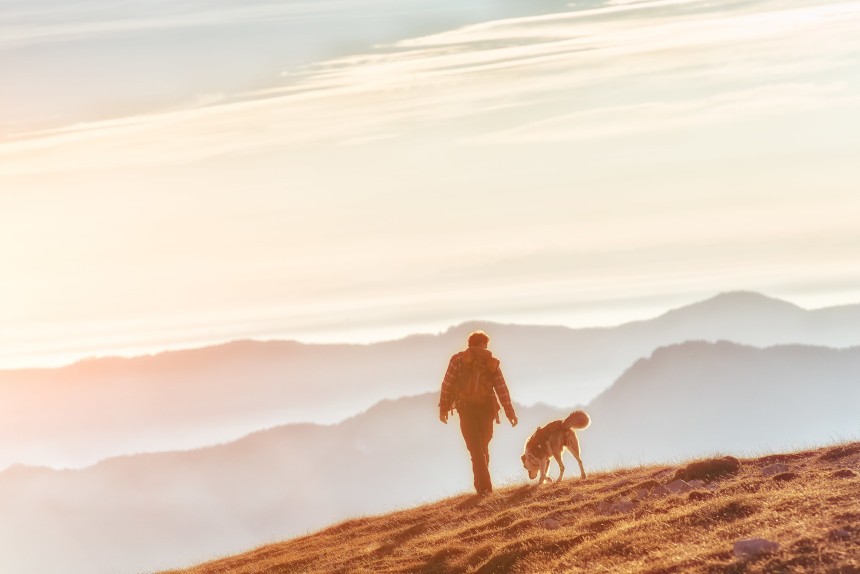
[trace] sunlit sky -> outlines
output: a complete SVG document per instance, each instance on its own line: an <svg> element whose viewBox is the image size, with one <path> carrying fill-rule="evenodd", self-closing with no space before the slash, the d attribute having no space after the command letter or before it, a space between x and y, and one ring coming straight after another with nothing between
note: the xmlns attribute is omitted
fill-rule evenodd
<svg viewBox="0 0 860 574"><path fill-rule="evenodd" d="M443 329L470 319L585 326L636 320L731 289L756 290L812 308L860 300L860 1L707 2L675 0L562 3L378 1L279 2L260 0L145 2L6 0L0 14L0 368L58 365L88 356L140 353L247 337L363 342Z"/></svg>

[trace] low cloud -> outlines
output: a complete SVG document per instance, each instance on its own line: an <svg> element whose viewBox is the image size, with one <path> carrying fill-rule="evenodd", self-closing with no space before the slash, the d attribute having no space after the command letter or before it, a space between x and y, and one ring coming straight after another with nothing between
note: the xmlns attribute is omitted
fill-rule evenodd
<svg viewBox="0 0 860 574"><path fill-rule="evenodd" d="M402 137L419 138L426 130L444 128L453 141L495 143L608 139L657 130L682 129L698 124L803 112L832 105L857 105L851 85L835 83L828 73L857 61L853 42L860 30L860 2L821 4L788 1L757 6L736 3L729 12L699 2L659 1L616 5L561 14L498 21L393 44L368 54L338 59L307 68L282 89L247 94L241 99L218 104L217 98L199 98L196 108L71 127L0 145L0 175L182 163L295 146L381 142ZM253 9L272 10L272 5L262 5Z"/></svg>
<svg viewBox="0 0 860 574"><path fill-rule="evenodd" d="M860 104L860 96L853 96L844 83L822 86L807 84L782 84L726 93L719 95L675 102L649 102L602 108L543 120L475 140L486 143L516 143L590 141L661 132L668 132L698 127L722 125L795 113L800 113L839 106L855 106Z"/></svg>
<svg viewBox="0 0 860 574"><path fill-rule="evenodd" d="M175 3L125 2L116 4L101 2L44 2L42 8L32 8L27 1L13 0L4 7L4 17L0 27L0 48L17 47L55 42L64 42L85 38L90 39L145 31L222 26L264 21L321 11L327 8L301 2L268 2L259 0L236 5L227 3L191 2Z"/></svg>

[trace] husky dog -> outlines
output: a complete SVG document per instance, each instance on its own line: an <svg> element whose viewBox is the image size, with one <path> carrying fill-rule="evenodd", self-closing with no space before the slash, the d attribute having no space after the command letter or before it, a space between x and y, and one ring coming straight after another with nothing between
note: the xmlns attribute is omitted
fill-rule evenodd
<svg viewBox="0 0 860 574"><path fill-rule="evenodd" d="M587 478L580 455L580 449L578 439L574 429L579 430L587 428L591 422L588 414L581 410L573 411L565 420L557 420L537 429L528 440L525 445L524 453L521 458L524 467L528 472L530 479L535 479L540 472L539 484L553 481L547 475L551 457L555 458L560 470L557 481L561 481L564 475L565 467L562 461L563 448L567 448L579 464L582 478Z"/></svg>

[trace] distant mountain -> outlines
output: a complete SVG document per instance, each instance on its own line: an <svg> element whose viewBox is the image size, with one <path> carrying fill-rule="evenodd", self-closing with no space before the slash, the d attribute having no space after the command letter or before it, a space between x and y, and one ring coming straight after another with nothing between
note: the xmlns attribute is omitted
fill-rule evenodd
<svg viewBox="0 0 860 574"><path fill-rule="evenodd" d="M791 345L759 349L726 342L689 342L656 350L649 358L638 361L588 407L597 423L589 431L588 449L597 455L593 460L609 465L685 458L718 451L750 454L778 450L793 449L836 441L860 438L860 348L836 349Z"/></svg>
<svg viewBox="0 0 860 574"><path fill-rule="evenodd" d="M729 340L748 345L805 344L841 347L860 344L860 305L810 311L756 293L728 293L648 320L607 328L574 329L555 327L467 323L437 335L417 335L400 340L367 345L309 345L284 341L239 341L212 347L126 359L112 358L89 360L59 369L0 371L0 469L15 463L57 466L81 466L111 456L137 452L185 449L231 440L257 430L292 422L334 422L364 410L380 400L437 391L450 355L463 347L467 333L476 328L486 328L492 337L491 348L500 357L515 400L527 404L542 402L562 406L587 402L609 386L633 362L660 347L690 340Z"/></svg>
<svg viewBox="0 0 860 574"><path fill-rule="evenodd" d="M446 427L438 422L435 393L383 402L364 413L333 426L287 425L254 434L236 442L194 451L121 457L79 471L57 471L16 466L0 474L0 506L5 520L0 525L0 563L16 571L83 573L136 571L188 564L309 531L348 517L407 507L471 489L470 465L455 417ZM579 435L587 471L689 458L718 452L745 455L860 438L860 348L840 350L799 346L758 349L730 343L691 342L660 349L631 366L613 386L586 407L594 423ZM523 443L536 427L566 414L569 408L519 407L520 425L513 430L505 423L495 427L490 466L497 484L526 481L519 459Z"/></svg>

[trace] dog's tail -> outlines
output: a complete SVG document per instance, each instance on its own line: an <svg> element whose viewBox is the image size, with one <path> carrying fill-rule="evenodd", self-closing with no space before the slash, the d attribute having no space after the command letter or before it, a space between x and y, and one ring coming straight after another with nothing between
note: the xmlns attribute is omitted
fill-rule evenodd
<svg viewBox="0 0 860 574"><path fill-rule="evenodd" d="M589 426L591 421L589 415L584 411L580 410L576 410L569 415L563 422L564 428L572 428L578 430L586 429Z"/></svg>

